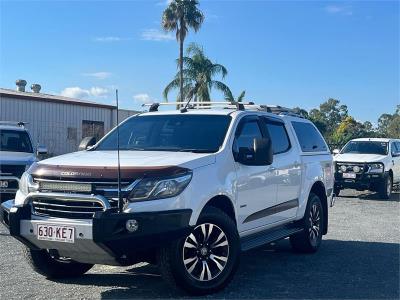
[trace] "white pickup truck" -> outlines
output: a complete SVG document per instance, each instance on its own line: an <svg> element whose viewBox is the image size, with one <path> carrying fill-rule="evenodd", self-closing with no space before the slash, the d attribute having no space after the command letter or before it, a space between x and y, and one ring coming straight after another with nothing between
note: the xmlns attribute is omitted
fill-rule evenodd
<svg viewBox="0 0 400 300"><path fill-rule="evenodd" d="M393 186L400 184L400 139L376 138L358 138L350 141L344 146L342 150L334 150L335 170L335 186L334 191L335 195L339 195L340 191L345 188L352 188L358 190L369 190L378 192L379 196L384 199L389 199L392 193Z"/></svg>
<svg viewBox="0 0 400 300"><path fill-rule="evenodd" d="M313 124L278 106L259 106L252 104L227 103L223 109L191 107L175 111L157 111L158 104L153 104L148 111L131 117L87 150L48 159L33 165L22 177L16 199L2 204L0 218L12 235L26 245L25 256L35 271L49 278L83 275L95 264L130 265L140 262L158 263L161 273L166 280L192 294L206 294L218 291L229 283L237 268L241 252L281 239L289 237L294 250L309 253L317 251L328 228L328 208L332 201L334 179L332 157L322 136ZM120 148L120 168L118 168L118 135Z"/></svg>

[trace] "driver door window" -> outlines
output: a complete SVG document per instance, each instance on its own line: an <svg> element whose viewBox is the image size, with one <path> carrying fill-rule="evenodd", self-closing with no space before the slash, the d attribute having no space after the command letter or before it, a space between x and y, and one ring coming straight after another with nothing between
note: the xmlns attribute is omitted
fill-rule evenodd
<svg viewBox="0 0 400 300"><path fill-rule="evenodd" d="M254 144L254 139L258 139L263 137L262 136L257 120L251 120L253 121L249 121L245 122L241 128L239 128L234 147L235 147L235 152L239 152L240 147L241 148L246 148L250 151L253 150Z"/></svg>

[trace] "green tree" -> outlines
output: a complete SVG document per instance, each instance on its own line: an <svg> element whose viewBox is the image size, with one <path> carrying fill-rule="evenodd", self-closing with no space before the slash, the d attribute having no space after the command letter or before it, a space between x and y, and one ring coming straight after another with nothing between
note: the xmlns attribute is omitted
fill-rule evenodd
<svg viewBox="0 0 400 300"><path fill-rule="evenodd" d="M186 52L187 56L183 57L184 69L176 75L174 79L165 87L163 94L164 98L168 101L168 95L171 90L179 87L180 83L180 74L183 74L183 95L190 100L194 96L194 101L205 102L211 101L210 97L210 93L213 88L222 92L226 95L232 94L228 86L226 86L223 82L213 79L220 74L223 80L227 74L227 70L223 65L214 63L205 55L203 49L199 46L192 43L188 47Z"/></svg>
<svg viewBox="0 0 400 300"><path fill-rule="evenodd" d="M239 95L237 99L235 99L233 95L229 89L228 94L225 95L225 99L226 101L235 102L243 102L244 96L245 98L245 93L247 92L243 91L242 91L240 95Z"/></svg>
<svg viewBox="0 0 400 300"><path fill-rule="evenodd" d="M378 131L379 135L383 137L394 138L400 138L400 105L397 105L396 109L394 114L383 114L379 117L378 122Z"/></svg>
<svg viewBox="0 0 400 300"><path fill-rule="evenodd" d="M308 111L299 107L295 107L294 109L293 107L294 112L302 117L306 119L309 119L309 113L307 112Z"/></svg>
<svg viewBox="0 0 400 300"><path fill-rule="evenodd" d="M343 145L352 139L362 137L374 137L375 133L370 122L366 122L362 123L355 120L352 116L348 116L344 118L337 128L334 131L331 138L331 142L339 145Z"/></svg>
<svg viewBox="0 0 400 300"><path fill-rule="evenodd" d="M183 102L184 100L184 94L183 90L184 86L183 77L183 45L189 29L192 28L196 32L199 30L204 20L204 15L196 6L200 3L196 0L173 0L164 11L162 17L162 26L165 31L174 31L176 34L176 38L179 43L179 59L180 81L180 101Z"/></svg>
<svg viewBox="0 0 400 300"><path fill-rule="evenodd" d="M324 136L328 143L333 143L333 135L336 129L342 121L348 117L348 110L346 105L340 105L340 101L336 99L330 98L325 102L320 105L319 109L312 109L309 114L309 119L314 122L314 123Z"/></svg>
<svg viewBox="0 0 400 300"><path fill-rule="evenodd" d="M323 114L319 109L312 109L309 113L309 118L316 126L325 138L327 141L328 139L327 133L328 121Z"/></svg>

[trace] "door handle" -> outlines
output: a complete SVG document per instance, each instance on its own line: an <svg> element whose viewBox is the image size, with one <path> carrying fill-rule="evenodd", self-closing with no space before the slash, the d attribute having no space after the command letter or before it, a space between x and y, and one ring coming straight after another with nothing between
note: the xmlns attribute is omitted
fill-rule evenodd
<svg viewBox="0 0 400 300"><path fill-rule="evenodd" d="M278 169L276 167L270 166L269 169L269 171L275 171Z"/></svg>

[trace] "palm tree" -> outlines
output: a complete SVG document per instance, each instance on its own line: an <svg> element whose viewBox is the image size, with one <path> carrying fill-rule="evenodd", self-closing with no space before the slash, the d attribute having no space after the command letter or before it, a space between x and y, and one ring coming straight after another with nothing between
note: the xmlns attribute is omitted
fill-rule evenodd
<svg viewBox="0 0 400 300"><path fill-rule="evenodd" d="M204 15L196 6L200 3L196 0L173 0L163 12L162 21L162 26L165 31L176 31L176 38L179 43L180 47L179 59L180 81L180 101L183 102L184 101L183 92L184 87L183 76L183 44L189 29L192 28L196 32L199 30L204 20Z"/></svg>
<svg viewBox="0 0 400 300"><path fill-rule="evenodd" d="M164 98L168 101L168 95L171 90L179 87L181 81L180 76L182 73L182 82L183 84L182 95L189 99L194 98L195 102L210 102L210 93L213 88L223 92L226 95L232 94L228 86L227 86L222 82L214 79L215 76L220 74L223 80L227 74L226 68L222 64L213 63L210 59L206 57L202 48L195 44L190 44L186 51L187 56L183 57L183 63L185 67L182 72L178 72L173 80L165 87L163 94Z"/></svg>
<svg viewBox="0 0 400 300"><path fill-rule="evenodd" d="M245 96L245 90L241 92L241 93L235 101L235 99L232 93L229 93L225 95L225 100L232 102L243 102L243 100Z"/></svg>

